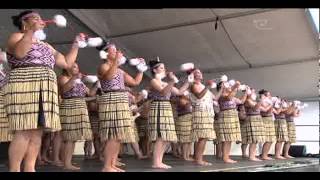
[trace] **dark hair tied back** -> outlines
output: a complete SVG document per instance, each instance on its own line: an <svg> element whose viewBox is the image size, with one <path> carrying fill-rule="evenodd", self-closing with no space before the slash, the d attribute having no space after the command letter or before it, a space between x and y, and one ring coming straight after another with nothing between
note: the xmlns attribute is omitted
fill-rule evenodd
<svg viewBox="0 0 320 180"><path fill-rule="evenodd" d="M22 30L22 17L26 15L35 12L31 10L26 10L28 11L24 11L17 15L11 17L14 27L15 26L20 30Z"/></svg>

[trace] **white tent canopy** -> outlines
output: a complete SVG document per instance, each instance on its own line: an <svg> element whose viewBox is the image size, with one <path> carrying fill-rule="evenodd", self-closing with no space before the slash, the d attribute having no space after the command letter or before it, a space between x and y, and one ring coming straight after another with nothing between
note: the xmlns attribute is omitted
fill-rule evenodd
<svg viewBox="0 0 320 180"><path fill-rule="evenodd" d="M222 74L226 74L258 89L263 88L270 90L273 94L289 98L313 98L318 96L318 86L319 35L311 19L309 12L304 9L149 9L71 9L69 10L39 10L40 14L47 18L59 13L65 15L77 32L87 32L94 36L99 36L116 43L123 49L129 57L139 56L149 60L159 56L166 64L170 70L178 71L180 64L192 61L204 71L207 79L214 78ZM56 48L64 52L76 33L69 28L65 29L59 29L54 27L49 29L49 42L53 43ZM97 49L89 48L80 51L79 60L80 67L88 73L95 73L100 62ZM0 29L0 45L4 46L4 39L13 29L9 17L22 10L0 10L0 21L5 22ZM218 16L218 28L214 28Z"/></svg>

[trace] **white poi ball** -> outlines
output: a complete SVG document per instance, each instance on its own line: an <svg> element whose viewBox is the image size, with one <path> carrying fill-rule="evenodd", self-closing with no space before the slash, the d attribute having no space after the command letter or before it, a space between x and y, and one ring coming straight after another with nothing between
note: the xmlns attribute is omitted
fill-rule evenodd
<svg viewBox="0 0 320 180"><path fill-rule="evenodd" d="M229 80L229 82L230 86L234 86L236 82L234 81L236 80L231 79L233 80Z"/></svg>
<svg viewBox="0 0 320 180"><path fill-rule="evenodd" d="M79 40L78 42L78 46L79 48L83 48L87 47L88 44L84 41L83 40Z"/></svg>
<svg viewBox="0 0 320 180"><path fill-rule="evenodd" d="M129 64L132 66L136 66L140 64L140 60L137 58L133 58L129 60Z"/></svg>
<svg viewBox="0 0 320 180"><path fill-rule="evenodd" d="M86 76L82 79L86 82L90 83L94 83L98 81L98 77L94 75L88 75Z"/></svg>
<svg viewBox="0 0 320 180"><path fill-rule="evenodd" d="M189 71L193 69L194 69L194 63L185 63L180 66L180 70L184 72Z"/></svg>
<svg viewBox="0 0 320 180"><path fill-rule="evenodd" d="M98 37L94 37L96 38L88 38L87 43L89 47L96 47L101 46L103 42L102 38Z"/></svg>
<svg viewBox="0 0 320 180"><path fill-rule="evenodd" d="M148 66L147 66L144 64L140 64L135 67L141 72L144 72L148 70Z"/></svg>
<svg viewBox="0 0 320 180"><path fill-rule="evenodd" d="M58 27L66 27L67 25L67 21L65 17L61 15L55 15L53 19L55 23Z"/></svg>
<svg viewBox="0 0 320 180"><path fill-rule="evenodd" d="M144 99L147 99L148 95L148 91L144 89L141 91L141 92L143 96Z"/></svg>
<svg viewBox="0 0 320 180"><path fill-rule="evenodd" d="M240 85L239 88L239 90L243 91L247 89L246 88L247 86L243 84L244 85Z"/></svg>
<svg viewBox="0 0 320 180"><path fill-rule="evenodd" d="M108 53L106 51L102 50L99 52L99 55L102 60L103 59L107 59L107 57Z"/></svg>
<svg viewBox="0 0 320 180"><path fill-rule="evenodd" d="M220 79L223 83L224 82L228 81L228 77L226 75L222 75Z"/></svg>

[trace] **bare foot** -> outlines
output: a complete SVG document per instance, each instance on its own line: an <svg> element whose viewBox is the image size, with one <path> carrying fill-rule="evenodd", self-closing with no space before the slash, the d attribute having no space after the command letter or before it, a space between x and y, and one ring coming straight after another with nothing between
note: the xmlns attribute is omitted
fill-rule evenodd
<svg viewBox="0 0 320 180"><path fill-rule="evenodd" d="M259 161L263 161L255 157L252 158L249 158L250 161L254 161L258 162Z"/></svg>
<svg viewBox="0 0 320 180"><path fill-rule="evenodd" d="M262 156L261 159L264 160L273 160L273 159L267 156L266 157Z"/></svg>
<svg viewBox="0 0 320 180"><path fill-rule="evenodd" d="M126 171L115 166L112 166L112 169L113 167L116 171L117 169L117 172L124 172Z"/></svg>
<svg viewBox="0 0 320 180"><path fill-rule="evenodd" d="M155 164L157 165L152 165L152 168L159 169L168 169L167 166L166 166L162 164Z"/></svg>
<svg viewBox="0 0 320 180"><path fill-rule="evenodd" d="M189 157L190 158L182 158L186 161L194 161L194 159Z"/></svg>
<svg viewBox="0 0 320 180"><path fill-rule="evenodd" d="M236 163L238 162L233 160L229 158L227 159L223 159L223 160L225 163L229 163L234 164L232 163Z"/></svg>
<svg viewBox="0 0 320 180"><path fill-rule="evenodd" d="M282 160L287 159L282 156L276 156L275 159Z"/></svg>
<svg viewBox="0 0 320 180"><path fill-rule="evenodd" d="M79 167L72 165L68 165L63 168L65 169L74 171L79 170L80 170L80 167Z"/></svg>
<svg viewBox="0 0 320 180"><path fill-rule="evenodd" d="M148 156L140 155L136 158L138 158L140 160L150 158Z"/></svg>
<svg viewBox="0 0 320 180"><path fill-rule="evenodd" d="M196 160L195 163L202 166L209 166L213 164L202 160Z"/></svg>
<svg viewBox="0 0 320 180"><path fill-rule="evenodd" d="M289 159L295 158L289 155L285 155L287 156L284 156L284 158Z"/></svg>
<svg viewBox="0 0 320 180"><path fill-rule="evenodd" d="M172 168L172 167L163 163L161 163L162 165L166 167L166 169L168 169Z"/></svg>
<svg viewBox="0 0 320 180"><path fill-rule="evenodd" d="M249 158L249 156L247 155L242 155L242 158L245 159Z"/></svg>
<svg viewBox="0 0 320 180"><path fill-rule="evenodd" d="M116 169L112 168L104 168L100 171L103 172L118 172Z"/></svg>
<svg viewBox="0 0 320 180"><path fill-rule="evenodd" d="M119 167L124 166L126 165L126 164L119 161L117 161L116 164L116 166L121 166Z"/></svg>
<svg viewBox="0 0 320 180"><path fill-rule="evenodd" d="M52 165L59 167L63 167L64 165L62 161L54 161L53 160Z"/></svg>

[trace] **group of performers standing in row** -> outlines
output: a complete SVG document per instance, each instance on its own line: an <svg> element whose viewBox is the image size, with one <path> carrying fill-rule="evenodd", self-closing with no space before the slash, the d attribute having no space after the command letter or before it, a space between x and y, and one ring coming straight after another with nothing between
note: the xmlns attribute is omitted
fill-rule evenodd
<svg viewBox="0 0 320 180"><path fill-rule="evenodd" d="M115 44L109 44L103 50L108 54L98 69L97 74L99 80L94 83L86 84L82 81L83 77L76 62L79 49L77 42L85 37L78 35L75 41L68 53L64 55L56 50L49 44L34 38L33 34L39 29L46 27L39 14L33 11L26 11L13 18L13 24L19 28L19 32L12 33L8 39L6 52L11 70L1 74L0 115L0 142L10 141L9 152L9 170L19 172L23 161L23 171L35 171L36 162L38 158L46 160L51 137L53 137L52 159L54 164L73 170L80 169L72 163L72 157L76 141L83 140L89 142L93 141L95 153L104 163L102 171L123 172L119 156L121 144L130 144L136 155L140 159L152 156L152 167L165 169L172 168L163 162L163 155L170 144L174 152L178 152L184 160L193 161L199 165L212 165L203 159L207 140L213 140L217 147L217 156L227 163L237 163L230 158L231 142L241 142L244 156L249 144L249 160L260 161L256 153L256 145L263 142L262 160L270 160L269 153L271 145L275 142L275 158L280 159L291 158L288 153L291 143L295 143L295 125L293 119L299 115L300 111L295 103L278 98L278 104L272 100L271 93L265 90L259 91L259 101L255 89L247 87L241 91L239 80L231 85L227 82L219 81L215 92L208 84L204 83L201 71L195 68L188 72L194 76L193 82L186 80L178 89L176 76L171 72L167 72L165 64L157 60L149 62L150 71L153 76L147 88L148 95L133 91L132 88L140 85L145 70L140 70L134 78L119 67L124 56ZM63 73L57 77L53 70L54 66L63 69ZM89 143L85 143L87 152L91 147ZM282 157L282 147L284 142L284 153ZM192 156L192 142L194 151Z"/></svg>

